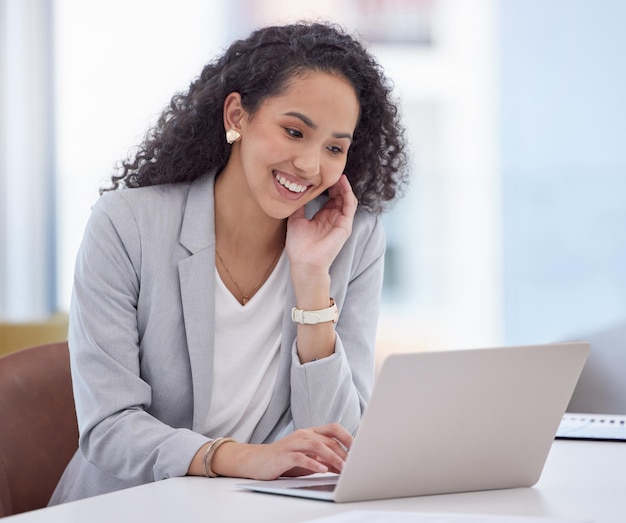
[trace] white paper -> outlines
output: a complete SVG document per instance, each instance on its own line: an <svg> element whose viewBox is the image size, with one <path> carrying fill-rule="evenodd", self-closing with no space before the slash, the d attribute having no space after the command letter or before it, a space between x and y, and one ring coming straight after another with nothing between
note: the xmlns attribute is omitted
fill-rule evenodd
<svg viewBox="0 0 626 523"><path fill-rule="evenodd" d="M336 514L331 516L310 520L309 523L593 523L592 520L575 519L556 517L512 516L502 515L479 515L405 512L356 510Z"/></svg>

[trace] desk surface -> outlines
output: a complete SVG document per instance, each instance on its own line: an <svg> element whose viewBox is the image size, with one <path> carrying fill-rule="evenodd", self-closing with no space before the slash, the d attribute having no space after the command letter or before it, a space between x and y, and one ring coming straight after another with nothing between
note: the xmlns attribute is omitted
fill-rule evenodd
<svg viewBox="0 0 626 523"><path fill-rule="evenodd" d="M75 522L80 523L135 523L139 521L154 523L178 521L188 523L216 521L222 523L249 521L256 523L301 522L345 511L358 509L503 515L548 516L588 518L598 523L625 523L626 516L626 443L616 442L572 441L560 440L554 442L540 481L532 488L514 489L340 504L244 491L234 486L242 480L227 478L212 479L188 477L171 479L84 500L30 512L3 519L7 523Z"/></svg>

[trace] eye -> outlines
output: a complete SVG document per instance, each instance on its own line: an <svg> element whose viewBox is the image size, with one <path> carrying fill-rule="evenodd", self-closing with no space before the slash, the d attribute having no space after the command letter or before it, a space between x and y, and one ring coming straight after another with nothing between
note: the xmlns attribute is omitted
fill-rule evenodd
<svg viewBox="0 0 626 523"><path fill-rule="evenodd" d="M337 146L328 146L327 148L331 153L336 155L341 154L343 153L343 149L341 147Z"/></svg>
<svg viewBox="0 0 626 523"><path fill-rule="evenodd" d="M295 129L291 128L285 128L286 133L290 136L294 138L300 138L303 136L301 132Z"/></svg>

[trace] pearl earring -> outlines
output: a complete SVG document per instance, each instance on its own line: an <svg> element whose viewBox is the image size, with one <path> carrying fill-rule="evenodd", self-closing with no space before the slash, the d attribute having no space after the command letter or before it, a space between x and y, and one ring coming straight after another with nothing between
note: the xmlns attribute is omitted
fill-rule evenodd
<svg viewBox="0 0 626 523"><path fill-rule="evenodd" d="M227 131L226 135L226 139L227 143L231 144L235 142L241 138L241 134L236 130L235 129L231 129Z"/></svg>

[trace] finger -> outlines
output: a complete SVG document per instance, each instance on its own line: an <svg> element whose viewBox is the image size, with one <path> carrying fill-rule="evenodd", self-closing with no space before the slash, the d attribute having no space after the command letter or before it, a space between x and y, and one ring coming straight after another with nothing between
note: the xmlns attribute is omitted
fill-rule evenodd
<svg viewBox="0 0 626 523"><path fill-rule="evenodd" d="M350 183L345 173L340 180L341 184L339 188L341 191L343 202L343 213L348 216L353 216L356 211L358 201L353 191Z"/></svg>
<svg viewBox="0 0 626 523"><path fill-rule="evenodd" d="M345 449L349 449L351 447L354 440L353 436L343 427L339 424L333 423L319 426L314 428L314 431L320 434L333 439L339 442Z"/></svg>
<svg viewBox="0 0 626 523"><path fill-rule="evenodd" d="M288 475L306 475L316 473L324 473L331 470L328 465L324 463L311 451L304 451L301 445L296 446L294 441L288 442L283 440L263 447L264 452L261 460L251 476L255 479L275 479L281 476Z"/></svg>
<svg viewBox="0 0 626 523"><path fill-rule="evenodd" d="M328 194L335 197L331 198L328 203L333 205L331 206L341 213L342 218L346 218L351 221L355 214L358 203L358 201L352 190L351 186L346 175L342 175L338 182L333 187L333 192Z"/></svg>
<svg viewBox="0 0 626 523"><path fill-rule="evenodd" d="M309 439L304 443L306 450L303 450L306 454L327 466L330 470L341 471L348 455L345 447L335 438L324 436L318 434L316 438Z"/></svg>
<svg viewBox="0 0 626 523"><path fill-rule="evenodd" d="M323 472L329 472L340 473L347 457L347 450L352 442L352 436L342 427L338 424L328 424L318 427L298 430L285 438L269 446L270 449L279 450L278 455L274 454L275 474L304 475Z"/></svg>
<svg viewBox="0 0 626 523"><path fill-rule="evenodd" d="M354 194L350 183L346 175L342 174L338 181L333 187L341 194L345 196L352 194Z"/></svg>
<svg viewBox="0 0 626 523"><path fill-rule="evenodd" d="M328 470L335 472L341 472L344 466L347 455L346 451L338 444L336 440L332 440L332 443L323 443L317 448L313 457L318 461L326 466Z"/></svg>
<svg viewBox="0 0 626 523"><path fill-rule="evenodd" d="M292 474L297 472L298 475L304 475L318 473L335 472L336 470L332 467L330 467L314 457L301 453L295 453L293 456L293 466L289 469Z"/></svg>
<svg viewBox="0 0 626 523"><path fill-rule="evenodd" d="M339 191L338 190L337 185L341 179L339 179L336 183L328 188L328 194L329 200L333 200L335 199Z"/></svg>
<svg viewBox="0 0 626 523"><path fill-rule="evenodd" d="M298 467L294 467L294 468L288 470L284 472L281 476L286 477L297 477L309 475L315 472L305 468ZM334 472L336 471L330 470L328 471L330 472Z"/></svg>
<svg viewBox="0 0 626 523"><path fill-rule="evenodd" d="M301 429L282 440L281 445L288 451L286 455L293 459L294 453L300 453L334 471L340 471L347 456L346 450L338 440L331 436L327 436L313 429ZM338 433L344 430L328 426L320 427L321 431L336 432ZM302 463L294 463L291 461L283 465L296 466L294 465L303 466ZM306 463L307 461L311 467L311 463L307 458Z"/></svg>
<svg viewBox="0 0 626 523"><path fill-rule="evenodd" d="M340 458L343 463L347 459L348 453L346 447L335 439L331 439L329 438L326 442L326 446L336 455Z"/></svg>

